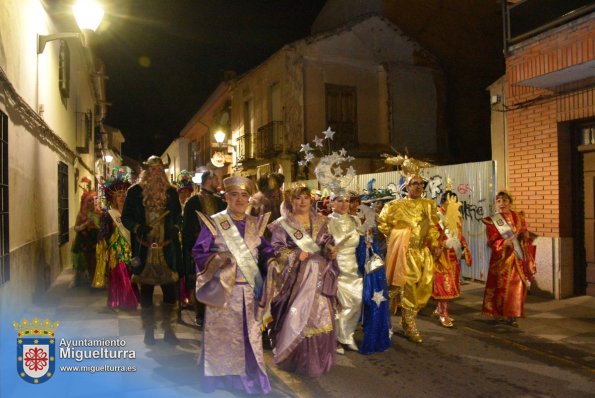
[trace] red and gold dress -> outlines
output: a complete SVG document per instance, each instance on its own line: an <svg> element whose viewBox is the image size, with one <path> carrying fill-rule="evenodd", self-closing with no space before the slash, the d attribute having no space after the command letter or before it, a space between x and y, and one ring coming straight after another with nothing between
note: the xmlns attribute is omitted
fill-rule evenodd
<svg viewBox="0 0 595 398"><path fill-rule="evenodd" d="M510 227L515 235L519 236L518 242L521 253L516 253L513 245L505 244L506 240L496 226L493 217L487 217L481 220L486 226L486 231L489 245L492 251L484 295L482 313L496 317L522 317L524 303L528 287L535 274L535 247L532 243L533 239L527 228L524 213L511 211L507 213L500 213L502 217Z"/></svg>
<svg viewBox="0 0 595 398"><path fill-rule="evenodd" d="M472 265L472 257L460 225L454 234L446 227L438 226L441 233L440 242L443 247L443 251L439 257L435 262L434 269L434 279L432 293L432 297L437 300L447 300L459 297L460 293L460 260L463 255L468 266ZM441 216L446 212L441 206L439 216Z"/></svg>

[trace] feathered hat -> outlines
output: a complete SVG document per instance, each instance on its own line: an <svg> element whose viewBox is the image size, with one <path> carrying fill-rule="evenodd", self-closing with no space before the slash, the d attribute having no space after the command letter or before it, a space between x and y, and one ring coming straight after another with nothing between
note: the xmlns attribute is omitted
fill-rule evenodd
<svg viewBox="0 0 595 398"><path fill-rule="evenodd" d="M190 190L191 192L194 188L194 187L192 179L193 175L188 171L186 170L182 170L178 175L176 179L176 183L177 191L180 192L186 190Z"/></svg>
<svg viewBox="0 0 595 398"><path fill-rule="evenodd" d="M114 193L120 191L126 191L134 182L131 171L128 167L121 167L112 169L111 174L104 183L102 187L105 197L110 202Z"/></svg>
<svg viewBox="0 0 595 398"><path fill-rule="evenodd" d="M356 159L347 155L347 151L343 148L339 151L335 151L331 152L331 147L330 143L335 133L329 126L327 130L322 132L324 138L317 136L313 139L314 148L310 147L310 143L301 144L300 152L304 152L304 160L298 162L299 165L305 166L317 157L311 152L319 147L321 155L324 147L324 141L327 141L329 153L320 157L320 159L314 170L317 179L322 188L331 192L331 196L337 197L347 195L348 189L357 174L355 170L351 165L345 169L341 166Z"/></svg>

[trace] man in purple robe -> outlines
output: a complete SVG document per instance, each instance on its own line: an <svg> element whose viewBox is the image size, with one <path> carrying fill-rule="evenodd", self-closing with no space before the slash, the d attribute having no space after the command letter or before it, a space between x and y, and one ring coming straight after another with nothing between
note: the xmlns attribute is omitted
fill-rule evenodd
<svg viewBox="0 0 595 398"><path fill-rule="evenodd" d="M203 226L192 251L197 269L196 292L197 300L206 304L203 344L199 365L203 378L202 388L206 392L211 392L218 388L243 390L251 394L265 394L271 391L264 362L261 334L262 314L263 310L259 303L267 268L270 262L274 260L274 252L268 241L262 237L267 223L268 214L256 217L245 214L254 188L252 181L242 177L228 177L223 181L228 208L210 217L200 214Z"/></svg>

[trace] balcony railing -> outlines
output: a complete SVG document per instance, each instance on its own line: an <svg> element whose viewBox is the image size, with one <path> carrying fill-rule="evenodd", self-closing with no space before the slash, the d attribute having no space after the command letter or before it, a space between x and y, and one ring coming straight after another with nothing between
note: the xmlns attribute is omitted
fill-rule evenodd
<svg viewBox="0 0 595 398"><path fill-rule="evenodd" d="M283 143L283 122L279 121L272 121L258 129L256 135L256 158L260 159L273 157L282 152L283 148L282 141Z"/></svg>
<svg viewBox="0 0 595 398"><path fill-rule="evenodd" d="M252 134L248 133L241 136L237 138L237 143L238 149L237 160L241 162L241 161L245 161L254 158L253 151L252 138Z"/></svg>

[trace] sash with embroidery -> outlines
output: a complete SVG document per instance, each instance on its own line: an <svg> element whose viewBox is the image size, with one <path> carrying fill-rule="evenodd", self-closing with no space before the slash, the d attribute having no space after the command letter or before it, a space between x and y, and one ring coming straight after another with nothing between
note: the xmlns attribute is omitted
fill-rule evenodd
<svg viewBox="0 0 595 398"><path fill-rule="evenodd" d="M508 239L512 238L512 241L515 253L520 260L524 260L523 252L519 242L513 231L511 226L504 218L501 213L496 213L490 217L499 233L504 239Z"/></svg>
<svg viewBox="0 0 595 398"><path fill-rule="evenodd" d="M219 231L224 240L226 245L235 259L243 275L256 294L260 293L263 282L257 263L236 226L230 217L225 211L212 216Z"/></svg>
<svg viewBox="0 0 595 398"><path fill-rule="evenodd" d="M131 239L130 238L130 234L129 230L124 227L122 222L121 219L121 215L117 210L113 209L109 209L108 212L114 223L118 229L120 233L124 238L130 246Z"/></svg>
<svg viewBox="0 0 595 398"><path fill-rule="evenodd" d="M280 224L287 233L298 247L303 251L312 254L319 253L321 249L315 242L309 234L299 229L290 226L285 217L279 219Z"/></svg>

